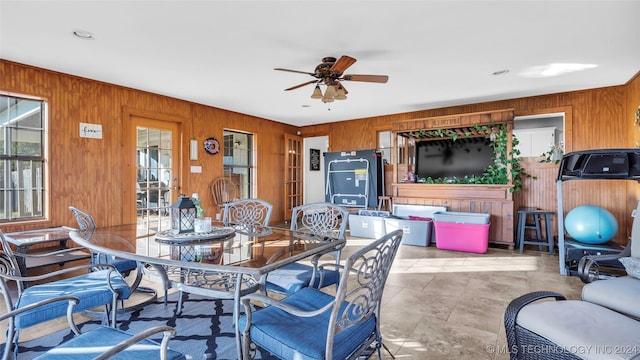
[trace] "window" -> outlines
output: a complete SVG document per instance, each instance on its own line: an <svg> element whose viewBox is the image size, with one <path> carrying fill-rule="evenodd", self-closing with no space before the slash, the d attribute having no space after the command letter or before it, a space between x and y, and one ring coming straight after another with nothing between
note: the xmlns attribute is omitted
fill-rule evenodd
<svg viewBox="0 0 640 360"><path fill-rule="evenodd" d="M21 220L40 217L44 217L44 178L45 150L44 146L45 102L43 101L6 95L0 95L0 124L2 135L0 142L0 221Z"/></svg>
<svg viewBox="0 0 640 360"><path fill-rule="evenodd" d="M224 165L224 176L230 178L233 182L239 186L240 194L241 199L250 198L255 196L254 189L255 174L253 146L253 134L225 130L223 141Z"/></svg>
<svg viewBox="0 0 640 360"><path fill-rule="evenodd" d="M384 164L393 164L394 162L398 164L405 164L407 159L405 155L407 151L407 146L413 146L413 142L408 142L405 138L401 136L397 136L397 140L398 152L394 160L393 155L393 131L378 131L378 148L382 155Z"/></svg>

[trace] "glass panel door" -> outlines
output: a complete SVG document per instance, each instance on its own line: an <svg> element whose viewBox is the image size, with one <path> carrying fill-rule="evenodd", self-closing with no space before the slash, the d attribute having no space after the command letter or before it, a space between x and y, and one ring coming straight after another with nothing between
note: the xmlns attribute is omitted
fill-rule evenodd
<svg viewBox="0 0 640 360"><path fill-rule="evenodd" d="M176 197L174 192L178 187L178 179L174 162L175 140L176 132L171 129L156 128L141 126L136 126L136 206L138 223L145 226L149 232L170 229L170 207Z"/></svg>

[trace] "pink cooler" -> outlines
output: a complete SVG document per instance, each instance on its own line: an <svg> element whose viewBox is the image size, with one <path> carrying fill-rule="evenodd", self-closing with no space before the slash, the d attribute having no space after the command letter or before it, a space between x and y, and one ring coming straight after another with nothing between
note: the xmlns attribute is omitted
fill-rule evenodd
<svg viewBox="0 0 640 360"><path fill-rule="evenodd" d="M478 253L486 253L488 246L489 230L490 224L468 224L441 222L435 222L436 243L436 247L440 249Z"/></svg>
<svg viewBox="0 0 640 360"><path fill-rule="evenodd" d="M454 212L438 212L434 214L434 222L436 242L436 247L440 249L478 253L486 253L488 247L488 243L490 222L490 214L485 214Z"/></svg>

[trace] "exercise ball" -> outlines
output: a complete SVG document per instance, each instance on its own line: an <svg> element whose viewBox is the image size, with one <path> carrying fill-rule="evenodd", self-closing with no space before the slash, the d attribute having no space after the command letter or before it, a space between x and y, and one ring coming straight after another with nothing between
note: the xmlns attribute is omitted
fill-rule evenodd
<svg viewBox="0 0 640 360"><path fill-rule="evenodd" d="M568 234L574 239L580 242L591 244L601 244L610 240L616 233L618 229L618 224L616 218L607 210L597 206L589 205L583 205L572 209L567 215L565 219L565 227Z"/></svg>

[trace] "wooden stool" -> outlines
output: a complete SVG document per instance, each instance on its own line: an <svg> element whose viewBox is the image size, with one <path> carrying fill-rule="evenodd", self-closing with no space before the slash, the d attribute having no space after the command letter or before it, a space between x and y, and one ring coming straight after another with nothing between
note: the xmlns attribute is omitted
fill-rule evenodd
<svg viewBox="0 0 640 360"><path fill-rule="evenodd" d="M518 210L518 234L519 252L523 252L525 244L534 245L538 245L539 249L543 247L548 247L549 254L553 255L554 240L553 238L551 222L551 215L556 213L552 211L545 211L532 208L524 208ZM535 238L526 238L525 230L535 230ZM544 215L544 220L545 234L546 240L542 235L542 230L541 219ZM533 223L527 223L527 216L533 216Z"/></svg>
<svg viewBox="0 0 640 360"><path fill-rule="evenodd" d="M385 210L391 212L392 210L392 201L390 196L378 196L378 204L377 209L378 211L383 210L383 206Z"/></svg>

